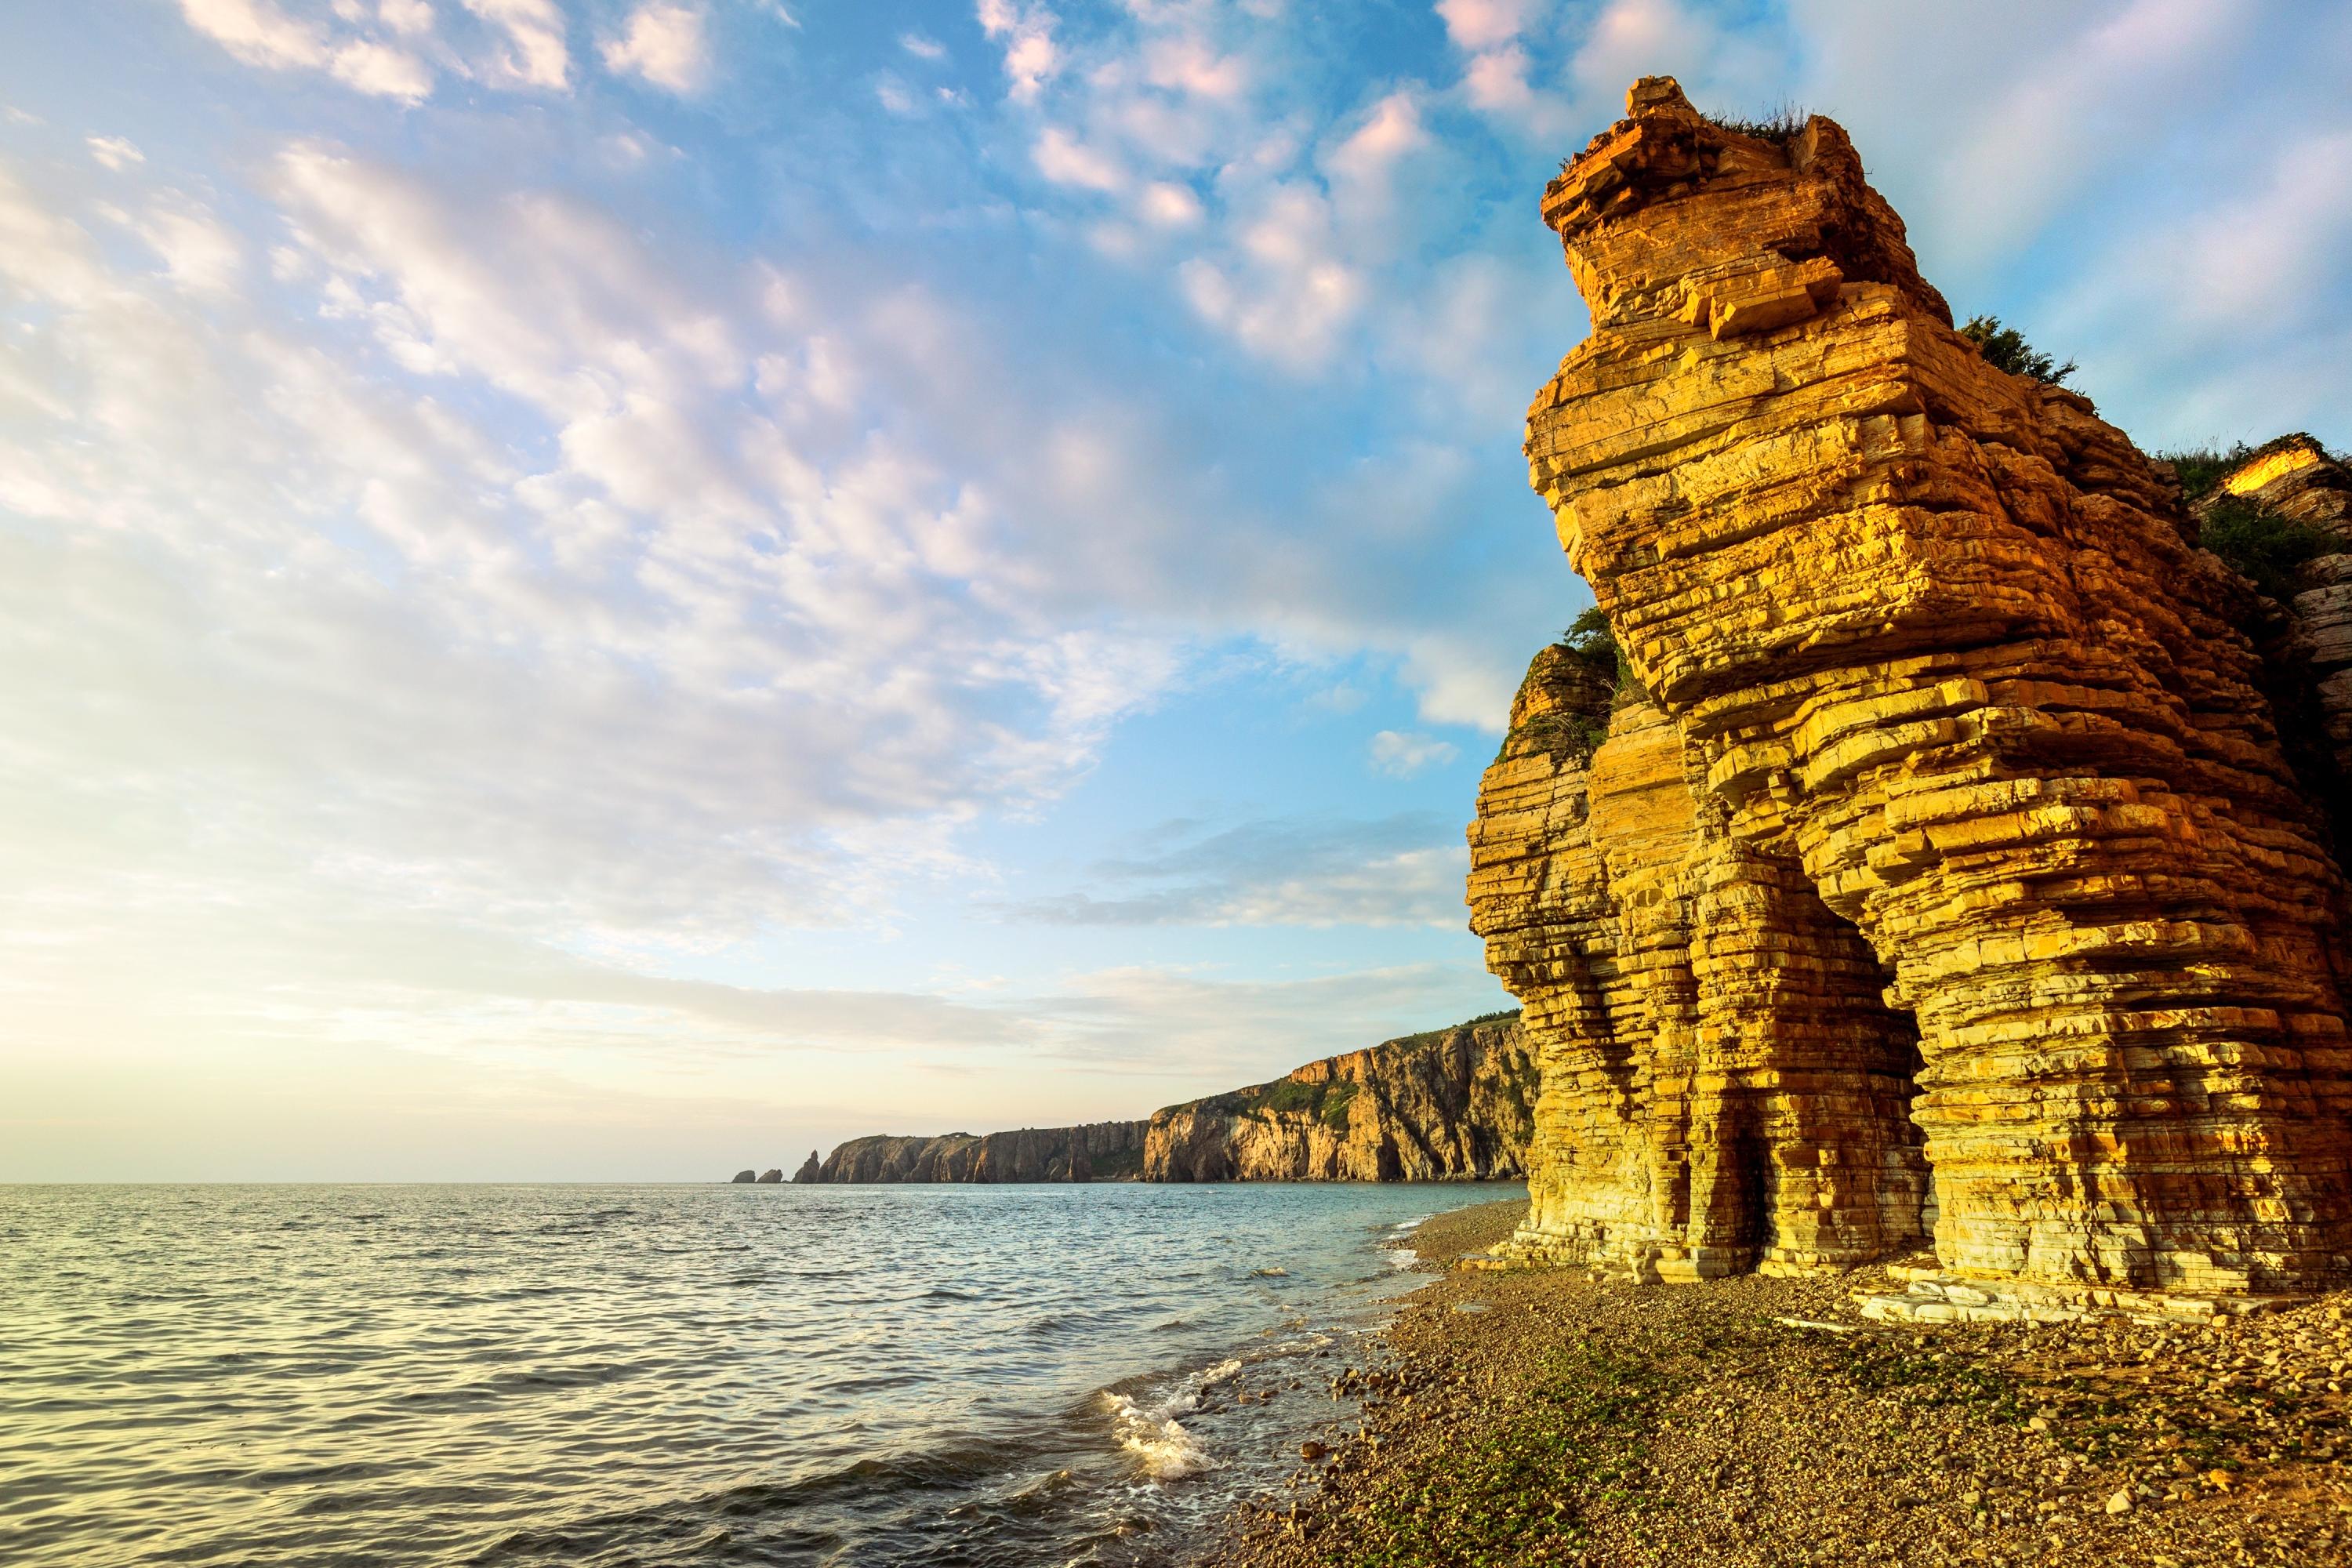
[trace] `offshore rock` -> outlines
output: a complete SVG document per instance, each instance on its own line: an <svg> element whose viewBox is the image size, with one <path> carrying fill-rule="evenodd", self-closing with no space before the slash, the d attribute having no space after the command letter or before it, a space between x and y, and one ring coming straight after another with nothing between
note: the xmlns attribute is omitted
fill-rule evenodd
<svg viewBox="0 0 2352 1568"><path fill-rule="evenodd" d="M783 1173L780 1168L772 1168L761 1173L757 1178L758 1184L781 1184L783 1180Z"/></svg>
<svg viewBox="0 0 2352 1568"><path fill-rule="evenodd" d="M807 1159L796 1172L792 1179L794 1184L810 1184L820 1180L822 1168L819 1154L815 1150L812 1150Z"/></svg>
<svg viewBox="0 0 2352 1568"><path fill-rule="evenodd" d="M835 1147L812 1176L804 1166L802 1179L824 1183L1045 1183L1134 1180L1140 1174L1147 1122L1129 1120L1053 1129L1027 1129L981 1135L961 1132L932 1137L884 1135L854 1139Z"/></svg>
<svg viewBox="0 0 2352 1568"><path fill-rule="evenodd" d="M757 1173L751 1169L739 1171L731 1179L732 1184L755 1184Z"/></svg>
<svg viewBox="0 0 2352 1568"><path fill-rule="evenodd" d="M1518 1176L1532 1126L1536 1068L1517 1017L1502 1017L1401 1038L1308 1064L1275 1081L1160 1110L1150 1119L1144 1156L1144 1179L1165 1182L1489 1179Z"/></svg>
<svg viewBox="0 0 2352 1568"><path fill-rule="evenodd" d="M2086 1302L2126 1290L2219 1295L2301 1290L2352 1279L2352 1052L2346 1042L2346 885L2261 694L2249 585L2192 544L2177 488L2080 395L1993 369L1958 333L1842 129L1819 116L1785 140L1745 135L1700 118L1670 79L1650 79L1543 197L1594 324L1529 409L1529 470L1631 672L1599 746L1582 750L1602 710L1561 649L1538 658L1471 829L1473 915L1543 1065L1522 1250L1621 1266L1645 1279L1846 1265L1932 1243L1948 1276Z"/></svg>

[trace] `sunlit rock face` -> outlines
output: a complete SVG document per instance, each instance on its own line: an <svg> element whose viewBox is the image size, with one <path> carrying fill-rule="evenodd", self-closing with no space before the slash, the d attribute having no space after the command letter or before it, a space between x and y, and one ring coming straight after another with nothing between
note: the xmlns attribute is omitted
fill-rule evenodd
<svg viewBox="0 0 2352 1568"><path fill-rule="evenodd" d="M1673 720L1631 689L1620 694L1564 648L1539 654L1517 699L1504 751L1486 775L1472 834L1474 928L1486 939L1489 967L1526 1003L1525 1026L1542 1076L1528 1169L1533 1202L1521 1251L1621 1265L1643 1279L1690 1279L1745 1270L1848 1265L1920 1247L1926 1187L1919 1134L1906 1114L1918 1058L1912 1022L1884 1004L1885 973L1854 930L1828 912L1796 865L1735 840L1690 778L1696 762ZM1606 743L1586 749L1592 731L1562 716L1607 726Z"/></svg>
<svg viewBox="0 0 2352 1568"><path fill-rule="evenodd" d="M1529 410L1530 476L1622 647L1631 679L1613 699L1559 649L1538 658L1472 826L1471 905L1493 968L1520 998L1542 1072L1523 1249L1669 1278L1849 1264L1931 1243L1945 1269L2052 1300L2123 1290L2205 1294L2294 1291L2352 1276L2352 1059L2345 1035L2345 884L2260 695L2248 584L2192 545L2176 487L2079 395L1993 369L1958 336L1842 129L1819 116L1784 141L1736 133L1701 119L1669 79L1649 79L1543 198L1595 324ZM1597 751L1547 718L1580 705L1608 726Z"/></svg>
<svg viewBox="0 0 2352 1568"><path fill-rule="evenodd" d="M1156 1111L1145 1141L1143 1176L1150 1181L1426 1181L1507 1178L1520 1174L1531 1129L1536 1068L1517 1018L1491 1018L1401 1038L1307 1064L1279 1079Z"/></svg>

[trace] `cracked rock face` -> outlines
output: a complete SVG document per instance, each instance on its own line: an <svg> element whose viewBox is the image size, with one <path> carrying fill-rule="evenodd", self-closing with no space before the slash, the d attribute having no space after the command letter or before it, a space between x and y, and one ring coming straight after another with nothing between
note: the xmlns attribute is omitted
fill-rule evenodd
<svg viewBox="0 0 2352 1568"><path fill-rule="evenodd" d="M2352 1058L2345 1032L2346 893L2323 824L2283 753L2248 637L2248 585L2192 544L2176 487L2079 395L1994 370L1960 338L1841 128L1818 116L1783 142L1731 132L1701 119L1669 79L1652 79L1544 195L1595 327L1534 400L1527 431L1531 479L1614 632L1633 678L1612 700L1560 649L1538 658L1471 828L1473 923L1525 1015L1544 1078L1529 1166L1536 1199L1522 1247L1664 1278L1850 1264L1931 1243L1949 1270L2079 1291L2282 1292L2352 1276ZM1581 704L1607 741L1581 750L1558 716Z"/></svg>

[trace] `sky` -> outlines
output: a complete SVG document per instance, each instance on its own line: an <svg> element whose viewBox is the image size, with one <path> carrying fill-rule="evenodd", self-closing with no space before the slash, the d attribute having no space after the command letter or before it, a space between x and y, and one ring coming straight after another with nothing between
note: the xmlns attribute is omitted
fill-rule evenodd
<svg viewBox="0 0 2352 1568"><path fill-rule="evenodd" d="M845 1137L1131 1118L1325 1055L1508 1005L1465 927L1463 831L1525 662L1591 601L1561 558L1518 451L1526 402L1588 326L1537 199L1642 74L1675 73L1702 109L1750 115L1793 104L1842 121L1954 308L2019 324L2148 448L2309 432L2351 445L2352 8L2335 4L1610 0L15 0L0 11L0 1180L699 1180L799 1160Z"/></svg>

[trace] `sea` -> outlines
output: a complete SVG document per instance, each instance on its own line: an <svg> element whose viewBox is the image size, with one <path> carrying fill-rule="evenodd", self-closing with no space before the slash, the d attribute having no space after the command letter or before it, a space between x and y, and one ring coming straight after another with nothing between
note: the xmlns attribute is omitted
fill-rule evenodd
<svg viewBox="0 0 2352 1568"><path fill-rule="evenodd" d="M697 1185L0 1186L0 1562L16 1568L173 1564L639 1567L725 1565L1174 1565L1202 1563L1240 1499L1278 1493L1303 1441L1350 1421L1328 1384L1415 1283L1404 1238L1423 1217L1463 1204L1524 1195L1524 1186L1374 1184L817 1186Z"/></svg>

